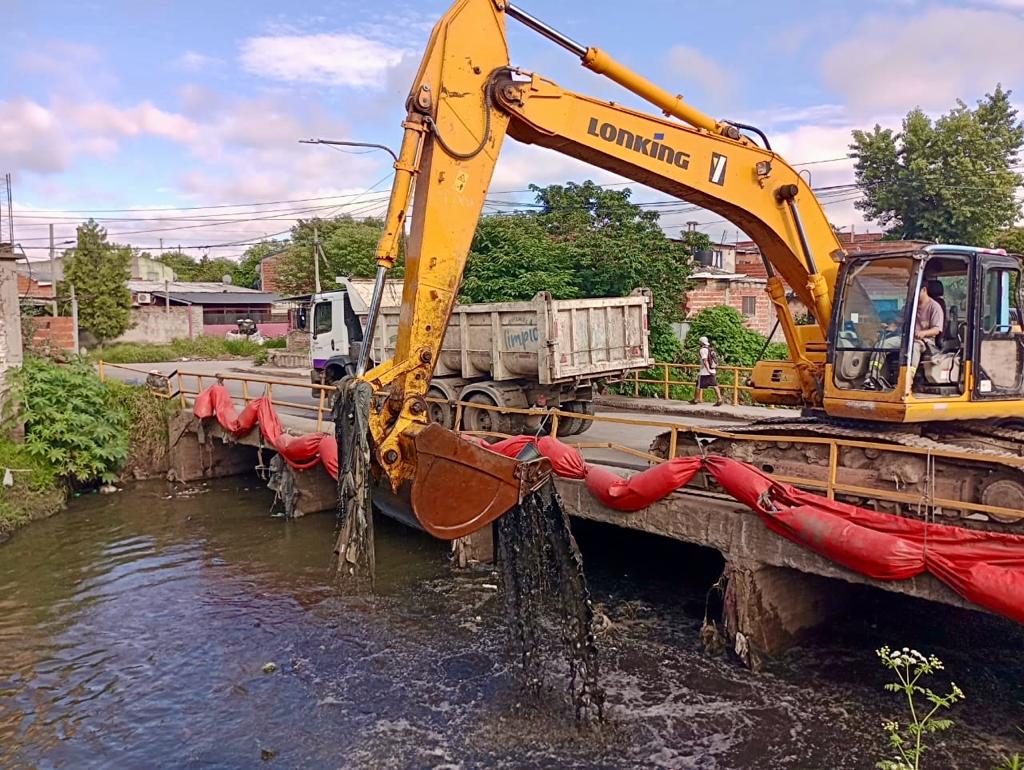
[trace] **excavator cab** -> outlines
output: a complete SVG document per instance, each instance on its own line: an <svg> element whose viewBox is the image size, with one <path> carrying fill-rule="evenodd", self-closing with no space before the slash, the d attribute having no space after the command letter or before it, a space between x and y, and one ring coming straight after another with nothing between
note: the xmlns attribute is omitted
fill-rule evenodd
<svg viewBox="0 0 1024 770"><path fill-rule="evenodd" d="M839 272L831 331L825 393L825 411L834 416L878 419L897 422L918 422L946 419L983 419L1006 416L1007 400L1019 400L1024 393L1024 339L1022 332L1021 260L998 250L936 245L912 252L849 258Z"/></svg>

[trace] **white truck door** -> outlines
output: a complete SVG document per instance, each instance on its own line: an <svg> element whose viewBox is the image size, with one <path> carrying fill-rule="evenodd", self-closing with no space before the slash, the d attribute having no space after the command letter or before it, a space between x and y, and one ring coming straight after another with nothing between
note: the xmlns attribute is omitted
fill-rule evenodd
<svg viewBox="0 0 1024 770"><path fill-rule="evenodd" d="M311 367L316 370L321 370L328 359L340 354L348 355L348 344L343 312L343 304L340 298L325 298L314 303L312 314L310 349Z"/></svg>

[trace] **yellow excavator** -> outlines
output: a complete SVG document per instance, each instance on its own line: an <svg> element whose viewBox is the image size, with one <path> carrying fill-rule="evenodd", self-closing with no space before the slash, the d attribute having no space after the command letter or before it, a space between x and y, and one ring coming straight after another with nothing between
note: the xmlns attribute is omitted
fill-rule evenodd
<svg viewBox="0 0 1024 770"><path fill-rule="evenodd" d="M362 344L356 375L376 392L368 417L373 460L380 479L411 503L418 522L436 537L455 538L480 528L505 512L546 477L545 462L501 458L430 422L425 398L504 137L546 147L720 214L748 234L759 247L768 275L767 288L790 352L790 361L760 363L751 377L755 401L803 408L802 419L770 420L743 430L774 437L764 442L717 442L714 451L756 461L766 471L819 462L778 439L780 435L829 435L893 445L970 450L973 459L942 459L930 468L920 458L867 449L843 466L860 477L904 485L939 483L932 495L1024 512L1024 473L1004 459L1024 454L1024 332L1021 327L1021 259L992 249L942 245L874 257L848 257L805 178L771 149L768 137L755 126L713 118L622 65L602 50L577 43L506 0L457 0L435 26L410 93L384 232L377 250L377 281L363 338L372 339L387 271L395 265L407 223L409 231L399 333L394 357L366 371L370 345ZM661 111L663 118L569 91L540 75L510 67L506 35L507 19L520 22L578 57L585 68L609 78ZM789 290L807 309L814 323L798 325L787 296Z"/></svg>

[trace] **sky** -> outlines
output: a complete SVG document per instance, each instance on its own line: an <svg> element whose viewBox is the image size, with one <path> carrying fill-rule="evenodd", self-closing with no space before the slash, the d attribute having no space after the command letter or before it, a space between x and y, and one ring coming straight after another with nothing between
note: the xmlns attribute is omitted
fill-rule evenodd
<svg viewBox="0 0 1024 770"><path fill-rule="evenodd" d="M151 251L183 245L192 255L239 256L248 243L285 233L297 217L380 214L390 187L391 160L384 152L346 151L298 143L303 138L348 139L399 145L404 101L432 25L448 2L395 0L273 3L263 0L85 1L0 0L6 43L0 52L0 173L12 173L16 240L33 259L46 256L49 223L54 223L58 249L66 248L78 223L91 215L106 227L112 240ZM758 125L767 132L776 151L808 173L815 188L853 182L852 162L847 157L851 129L895 126L914 105L938 115L960 98L971 105L1001 81L1024 106L1024 0L965 0L959 3L906 0L714 2L571 0L518 0L519 5L585 45L594 45L715 117ZM532 200L525 186L587 180L623 187L623 179L547 150L507 141L492 184L490 212ZM631 94L581 67L570 54L510 20L511 62L584 94L640 106ZM735 241L737 228L710 212L662 205L662 227L672 235L693 220L715 240ZM834 225L868 230L849 192L821 196ZM635 202L664 202L665 196L630 182Z"/></svg>

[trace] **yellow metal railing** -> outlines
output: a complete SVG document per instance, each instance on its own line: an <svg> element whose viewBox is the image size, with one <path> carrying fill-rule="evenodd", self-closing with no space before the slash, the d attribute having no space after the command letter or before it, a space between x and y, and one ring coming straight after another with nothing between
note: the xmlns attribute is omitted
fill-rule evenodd
<svg viewBox="0 0 1024 770"><path fill-rule="evenodd" d="M432 402L448 404L454 411L453 425L461 425L465 409L481 409L492 412L537 417L544 433L556 437L560 419L583 419L599 424L657 428L669 435L668 458L676 457L681 435L744 442L784 442L795 445L826 447L828 454L828 468L825 478L771 474L774 479L810 490L823 491L828 499L835 499L837 494L848 494L880 501L995 515L1006 520L1024 521L1024 511L1003 507L928 496L875 487L864 487L843 482L840 478L842 453L848 450L869 450L917 457L925 460L944 459L977 462L985 459L970 451L929 449L849 439L762 433L741 434L718 428L695 426L680 422L609 415L592 415L555 409L530 409L495 406L472 402L426 399ZM251 385L264 385L264 394L273 405L315 414L316 432L321 432L331 406L330 399L335 387L285 378L265 378L248 375L207 374L177 370L167 375L168 389L157 396L178 400L184 409L209 384L235 381L241 383L243 403L253 400L250 390ZM656 464L665 462L665 458L614 442L571 441L572 445L582 449L609 449ZM274 394L274 386L307 389L318 392L318 403L314 405L281 399ZM98 368L102 379L106 374L106 368L112 367L145 375L149 372L100 361ZM1001 463L1024 470L1024 457L999 457ZM474 434L505 438L508 434L476 431ZM189 377L196 381L195 391L188 386ZM176 383L176 390L171 389L171 382Z"/></svg>
<svg viewBox="0 0 1024 770"><path fill-rule="evenodd" d="M656 397L668 400L686 400L692 397L699 370L699 364L685 364L661 362L652 367L661 375L657 377L646 376L653 370L635 371L623 381L633 385L633 395L639 398L643 385L655 386ZM717 370L719 385L731 404L738 405L742 394L746 394L754 390L746 384L753 371L752 367L728 366L719 366ZM683 398L679 399L674 394L682 390Z"/></svg>

